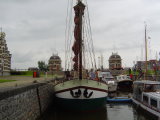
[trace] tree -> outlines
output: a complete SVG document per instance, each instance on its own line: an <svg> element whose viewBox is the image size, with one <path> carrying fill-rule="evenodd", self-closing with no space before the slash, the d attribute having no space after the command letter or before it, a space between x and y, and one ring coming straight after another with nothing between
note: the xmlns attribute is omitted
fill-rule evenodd
<svg viewBox="0 0 160 120"><path fill-rule="evenodd" d="M48 71L48 65L44 63L46 62L42 61L38 61L38 67L40 71L44 71L44 72Z"/></svg>
<svg viewBox="0 0 160 120"><path fill-rule="evenodd" d="M131 69L130 68L128 70L130 76L131 73Z"/></svg>

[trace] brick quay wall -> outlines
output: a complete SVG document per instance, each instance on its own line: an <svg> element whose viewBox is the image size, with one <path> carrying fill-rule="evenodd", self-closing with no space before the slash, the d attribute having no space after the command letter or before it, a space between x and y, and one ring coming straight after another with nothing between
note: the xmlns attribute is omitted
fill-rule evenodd
<svg viewBox="0 0 160 120"><path fill-rule="evenodd" d="M2 91L1 89L0 93L0 120L35 120L40 118L47 109L53 102L53 85L49 83L34 83L31 85L24 86L13 88L9 88Z"/></svg>

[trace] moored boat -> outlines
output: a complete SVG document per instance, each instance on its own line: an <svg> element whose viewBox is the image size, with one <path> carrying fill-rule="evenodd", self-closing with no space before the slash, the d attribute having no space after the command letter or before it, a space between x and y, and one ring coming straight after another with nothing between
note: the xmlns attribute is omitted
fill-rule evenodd
<svg viewBox="0 0 160 120"><path fill-rule="evenodd" d="M145 65L144 80L135 81L133 84L133 97L132 99L133 103L134 103L141 108L146 111L152 114L153 115L158 117L159 120L160 118L160 82L156 81L146 80L148 66L147 63L148 63L147 60L147 55L148 57L147 52L147 25L145 22Z"/></svg>
<svg viewBox="0 0 160 120"><path fill-rule="evenodd" d="M117 89L130 90L132 90L133 80L131 80L129 76L125 75L118 75L120 76L116 76L117 83L118 85L117 84Z"/></svg>
<svg viewBox="0 0 160 120"><path fill-rule="evenodd" d="M133 87L134 85L133 91L133 95L132 99L133 103L134 103L141 108L146 111L156 116L160 119L160 82L154 81L144 80L142 81L135 81Z"/></svg>
<svg viewBox="0 0 160 120"><path fill-rule="evenodd" d="M84 69L85 65L81 65L85 63L83 55L85 56L84 47L85 40L83 35L84 33L84 27L83 23L84 21L85 7L86 7L82 2L81 0L78 0L76 5L74 7L75 14L74 21L75 25L74 30L74 43L72 49L74 54L73 61L73 66L72 75L69 75L70 71L66 71L67 75L67 79L62 81L54 86L56 101L57 108L75 111L94 111L103 107L105 107L106 102L106 98L108 94L108 86L106 83L99 80L89 79L88 76L87 72L82 72L86 70ZM73 78L68 78L68 77L72 77Z"/></svg>
<svg viewBox="0 0 160 120"><path fill-rule="evenodd" d="M108 92L116 92L117 90L117 83L116 79L112 76L110 72L101 72L102 77L102 81L106 82L108 85Z"/></svg>
<svg viewBox="0 0 160 120"><path fill-rule="evenodd" d="M108 96L107 101L108 102L120 103L123 102L132 102L132 99L128 97L117 97L109 98Z"/></svg>

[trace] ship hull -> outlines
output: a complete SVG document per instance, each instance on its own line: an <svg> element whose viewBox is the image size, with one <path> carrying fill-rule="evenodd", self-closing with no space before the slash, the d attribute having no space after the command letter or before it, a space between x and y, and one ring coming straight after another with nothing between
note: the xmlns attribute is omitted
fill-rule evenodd
<svg viewBox="0 0 160 120"><path fill-rule="evenodd" d="M108 91L109 93L114 92L118 91L117 90L117 84L108 84Z"/></svg>
<svg viewBox="0 0 160 120"><path fill-rule="evenodd" d="M95 111L100 109L105 108L106 101L106 97L102 98L90 99L72 99L58 98L57 96L56 101L57 101L56 104L57 102L56 106L58 109L63 110L75 111L90 112Z"/></svg>
<svg viewBox="0 0 160 120"><path fill-rule="evenodd" d="M118 83L117 88L120 90L132 90L133 82L134 81L121 81L119 82Z"/></svg>
<svg viewBox="0 0 160 120"><path fill-rule="evenodd" d="M153 115L159 118L160 120L160 112L155 110L150 107L147 106L141 102L133 98L132 99L133 103L144 110L144 111L148 112Z"/></svg>
<svg viewBox="0 0 160 120"><path fill-rule="evenodd" d="M56 105L58 109L66 110L81 111L94 111L102 108L105 107L106 102L106 98L108 94L108 86L104 83L100 83L96 81L90 80L74 80L76 81L70 80L72 81L67 81L63 83L61 83L54 87L55 91L55 97Z"/></svg>

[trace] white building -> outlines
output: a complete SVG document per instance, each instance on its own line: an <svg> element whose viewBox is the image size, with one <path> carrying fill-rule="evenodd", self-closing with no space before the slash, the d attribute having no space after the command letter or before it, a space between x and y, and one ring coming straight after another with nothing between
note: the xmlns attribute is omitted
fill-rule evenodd
<svg viewBox="0 0 160 120"><path fill-rule="evenodd" d="M6 36L4 32L0 32L0 76L3 76L10 75L11 65L11 55L9 50L8 52L8 48L6 43L5 36Z"/></svg>

